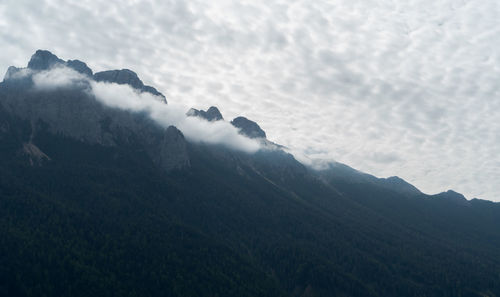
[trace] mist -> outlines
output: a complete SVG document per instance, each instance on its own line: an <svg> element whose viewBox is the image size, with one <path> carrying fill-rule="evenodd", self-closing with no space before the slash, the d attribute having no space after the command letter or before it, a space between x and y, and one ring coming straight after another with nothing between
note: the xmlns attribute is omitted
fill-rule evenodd
<svg viewBox="0 0 500 297"><path fill-rule="evenodd" d="M251 153L258 151L261 147L259 142L241 135L236 128L226 121L220 121L210 122L200 118L186 116L186 112L190 107L177 104L166 104L162 102L162 98L146 92L140 92L129 86L105 82L97 82L86 76L70 68L63 66L59 66L48 70L35 73L32 77L35 89L46 90L59 88L78 87L84 86L86 91L100 102L108 107L135 112L145 113L158 124L165 128L172 125L178 128L188 140L192 142L223 145L233 149Z"/></svg>

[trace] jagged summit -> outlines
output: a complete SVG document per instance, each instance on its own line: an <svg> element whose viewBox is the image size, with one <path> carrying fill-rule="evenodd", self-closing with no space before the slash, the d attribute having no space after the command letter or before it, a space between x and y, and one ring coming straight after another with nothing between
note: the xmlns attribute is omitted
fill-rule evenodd
<svg viewBox="0 0 500 297"><path fill-rule="evenodd" d="M211 106L210 108L205 111L192 108L185 114L189 116L194 116L202 118L208 121L215 121L224 120L224 119L218 108L214 106Z"/></svg>
<svg viewBox="0 0 500 297"><path fill-rule="evenodd" d="M131 86L136 89L153 94L153 95L165 97L153 87L144 85L145 84L141 81L136 73L128 69L122 69L120 70L111 70L99 72L95 73L93 77L95 81L102 82L108 82L120 84L126 84Z"/></svg>
<svg viewBox="0 0 500 297"><path fill-rule="evenodd" d="M84 74L90 77L94 76L93 75L93 71L87 65L87 64L79 60L68 60L65 65L75 70L80 73Z"/></svg>
<svg viewBox="0 0 500 297"><path fill-rule="evenodd" d="M36 71L47 70L53 67L61 66L65 66L73 69L80 73L84 74L92 78L92 70L83 62L79 60L71 60L65 61L59 58L55 55L49 51L45 50L37 50L32 56L28 63L27 68Z"/></svg>
<svg viewBox="0 0 500 297"><path fill-rule="evenodd" d="M208 117L214 120L223 120L223 117L218 108L214 106L211 106L206 112L207 117Z"/></svg>
<svg viewBox="0 0 500 297"><path fill-rule="evenodd" d="M231 123L235 127L240 129L240 133L250 138L266 138L266 133L260 127L257 123L248 119L244 117L240 116L232 120Z"/></svg>
<svg viewBox="0 0 500 297"><path fill-rule="evenodd" d="M142 82L138 77L136 73L128 69L123 69L119 70L111 70L99 72L94 74L94 80L99 81L112 82L120 84L128 84L135 88L140 89L145 85Z"/></svg>
<svg viewBox="0 0 500 297"><path fill-rule="evenodd" d="M46 70L52 67L57 64L65 65L64 61L60 59L49 51L45 50L37 50L32 56L28 64L28 68L34 70Z"/></svg>
<svg viewBox="0 0 500 297"><path fill-rule="evenodd" d="M9 80L13 78L16 78L17 75L20 74L23 69L13 66L9 66L4 76L3 81ZM27 69L25 68L24 68L25 71Z"/></svg>
<svg viewBox="0 0 500 297"><path fill-rule="evenodd" d="M92 69L87 66L87 64L79 60L72 60L64 61L49 51L45 50L37 50L32 56L26 68L31 71L41 71L50 69L54 67L62 66L66 66L99 82L108 82L120 84L126 84L142 92L146 92L158 96L162 97L164 102L167 103L165 96L154 88L155 87L145 85L140 79L135 72L127 69L103 71L93 74ZM16 74L26 69L19 68L11 66L7 71L4 80L16 77Z"/></svg>

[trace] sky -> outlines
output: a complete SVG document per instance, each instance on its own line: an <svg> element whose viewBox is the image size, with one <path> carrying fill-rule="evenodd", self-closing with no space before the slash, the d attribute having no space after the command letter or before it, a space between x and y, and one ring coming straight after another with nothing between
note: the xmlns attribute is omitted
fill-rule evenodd
<svg viewBox="0 0 500 297"><path fill-rule="evenodd" d="M241 114L259 123L269 138L312 160L338 161L379 177L398 176L430 194L452 189L468 197L500 201L500 49L500 4L495 1L436 0L402 1L384 0L232 1L216 0L210 1L186 0L110 1L0 0L0 72L5 72L10 65L24 66L36 49L47 49L63 59L81 59L95 71L126 68L134 70L145 83L154 86L167 97L168 102L198 108L218 107L227 121Z"/></svg>

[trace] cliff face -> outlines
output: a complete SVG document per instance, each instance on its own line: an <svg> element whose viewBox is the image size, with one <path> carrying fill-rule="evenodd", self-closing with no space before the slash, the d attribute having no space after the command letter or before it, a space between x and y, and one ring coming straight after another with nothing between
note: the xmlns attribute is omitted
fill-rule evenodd
<svg viewBox="0 0 500 297"><path fill-rule="evenodd" d="M121 70L112 70L95 73L93 77L95 81L102 82L106 82L129 85L138 90L142 92L146 92L156 96L161 96L166 104L167 102L164 95L159 92L153 87L145 85L143 83L139 78L136 73L128 69L123 69Z"/></svg>
<svg viewBox="0 0 500 297"><path fill-rule="evenodd" d="M208 110L204 111L205 110L200 110L193 108L192 108L188 111L186 115L190 116L194 116L202 118L208 121L217 121L224 120L224 119L217 107L211 106Z"/></svg>
<svg viewBox="0 0 500 297"><path fill-rule="evenodd" d="M21 69L13 67L9 69L0 87L0 103L5 111L29 123L31 139L36 138L37 133L42 129L46 130L53 134L71 138L78 141L105 146L138 145L142 147L156 164L168 171L177 168L183 168L189 165L189 160L186 150L186 142L181 132L173 127L166 129L159 126L144 115L107 107L97 101L93 95L87 92L88 81L82 81L69 88L59 88L44 90L34 88L31 78L35 73L62 65L72 68L90 77L93 71L84 63L76 60L66 62L46 51L38 51L33 56L28 64L28 68ZM140 91L151 92L162 96L159 92L144 86L136 74L130 71L112 71L95 75L99 80L130 85ZM24 149L24 154L43 156L35 150L36 144L30 142ZM6 130L9 123L4 123L0 128Z"/></svg>
<svg viewBox="0 0 500 297"><path fill-rule="evenodd" d="M257 123L246 118L241 116L236 118L231 121L231 124L237 128L240 129L240 133L248 137L253 138L266 138L266 134L260 127Z"/></svg>

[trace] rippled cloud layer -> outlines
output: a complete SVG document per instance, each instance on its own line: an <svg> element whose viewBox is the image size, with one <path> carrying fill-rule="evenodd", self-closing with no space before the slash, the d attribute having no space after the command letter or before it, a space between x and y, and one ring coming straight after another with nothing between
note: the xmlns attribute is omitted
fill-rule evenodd
<svg viewBox="0 0 500 297"><path fill-rule="evenodd" d="M114 4L97 0L71 1L39 0L35 6L30 0L5 0L0 3L0 41L2 45L0 68L6 70L9 65L23 66L30 55L38 48L48 49L65 59L80 58L96 71L115 68L133 68L145 82L158 88L170 101L200 108L217 105L227 119L241 114L259 122L270 138L311 158L344 162L358 169L381 176L396 175L403 177L424 191L431 193L452 188L469 196L500 201L500 93L500 5L493 1L466 0L372 1L368 0L306 1L223 1L173 0L159 1L121 1Z"/></svg>

